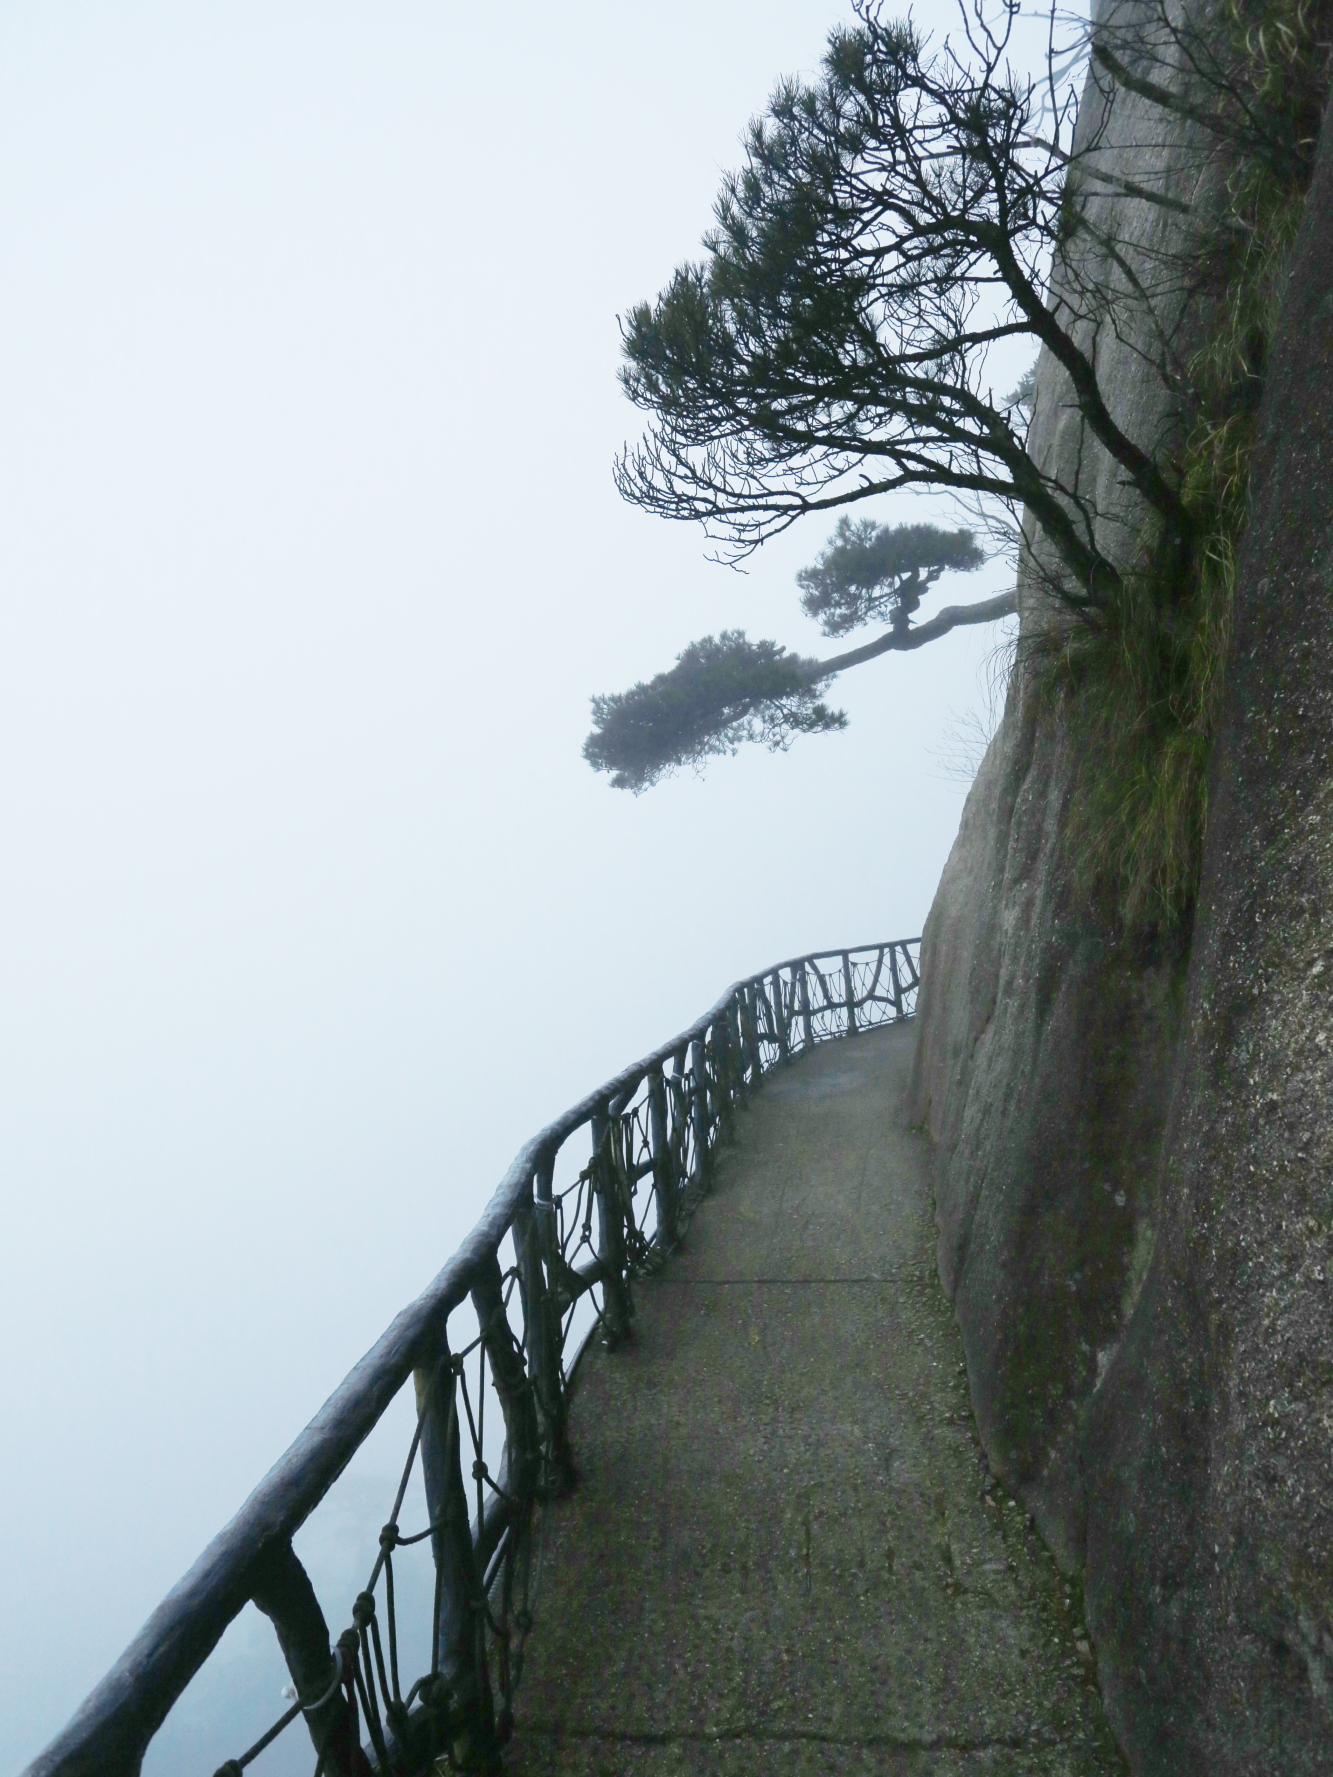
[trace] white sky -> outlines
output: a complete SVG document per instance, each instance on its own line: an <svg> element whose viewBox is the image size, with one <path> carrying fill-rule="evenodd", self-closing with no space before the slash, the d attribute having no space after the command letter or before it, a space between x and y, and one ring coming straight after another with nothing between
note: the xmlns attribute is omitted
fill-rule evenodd
<svg viewBox="0 0 1333 1777"><path fill-rule="evenodd" d="M838 5L752 0L466 9L437 0L1 1L0 9L0 665L0 1108L5 1580L0 1757L12 1769L37 1752L347 1369L452 1251L521 1141L560 1108L698 1015L732 979L797 951L919 932L958 820L962 796L930 756L951 711L973 704L994 632L964 632L917 655L867 666L838 687L852 728L777 758L755 751L632 800L581 762L589 696L661 670L691 638L727 625L832 652L800 614L792 574L821 548L831 524L789 534L738 576L708 563L703 538L621 506L609 459L638 422L617 391L617 315L693 254L739 132L781 74L813 69ZM175 1766L205 1774L242 1747L203 1738ZM978 597L1004 583L1003 566L941 592ZM906 501L878 516L948 518L946 510Z"/></svg>

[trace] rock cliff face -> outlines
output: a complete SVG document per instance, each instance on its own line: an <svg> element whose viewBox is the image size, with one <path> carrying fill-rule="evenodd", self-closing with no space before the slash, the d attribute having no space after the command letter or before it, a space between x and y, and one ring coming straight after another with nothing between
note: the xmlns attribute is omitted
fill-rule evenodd
<svg viewBox="0 0 1333 1777"><path fill-rule="evenodd" d="M1153 1260L1119 1352L1092 1407L1087 1444L1087 1596L1115 1711L1144 1770L1311 1773L1333 1770L1333 804L1333 288L1333 132L1328 126L1269 371L1238 588L1237 627L1212 775L1212 810L1170 1114L1159 1171Z"/></svg>
<svg viewBox="0 0 1333 1777"><path fill-rule="evenodd" d="M1333 1100L1333 688L1328 647L1333 625L1333 132L1327 128L1264 403L1220 737L1215 750L1205 871L1187 969L1184 940L1129 943L1090 912L1071 884L1068 811L1080 759L1066 722L1017 674L1003 725L975 784L926 929L915 1105L936 1143L940 1271L963 1329L975 1406L994 1469L1026 1498L1063 1564L1083 1578L1105 1695L1134 1770L1159 1776L1333 1770ZM1193 217L1112 193L1098 200L1101 223L1143 267L1180 261L1219 186L1203 142L1176 134L1167 193L1193 207ZM1042 460L1094 494L1103 544L1125 557L1140 523L1044 362L1039 368L1033 445ZM1146 313L1127 302L1099 357L1118 418L1139 441L1168 445L1178 419ZM1088 94L1079 128L1106 142L1106 168L1140 181L1161 166L1161 111L1132 95ZM1183 343L1205 320L1187 300L1156 304L1158 320ZM1022 601L1026 635L1048 621L1037 554Z"/></svg>
<svg viewBox="0 0 1333 1777"><path fill-rule="evenodd" d="M1067 814L1080 762L1076 734L1022 672L1015 675L1005 719L976 781L925 932L915 1110L936 1141L940 1271L963 1326L977 1415L996 1470L1029 1500L1048 1539L1071 1571L1082 1565L1085 1503L1083 1468L1087 1409L1121 1338L1152 1249L1154 1164L1161 1140L1178 1019L1180 944L1126 946L1112 921L1093 916L1072 883ZM1144 282L1176 290L1218 183L1208 148L1144 98L1089 85L1079 115L1078 144L1100 143L1099 169L1158 191L1176 208L1149 203L1088 182L1084 201L1092 226L1072 247L1064 281L1075 303L1086 285L1113 292L1113 317L1090 315L1077 330L1089 344L1095 328L1102 386L1120 426L1140 444L1169 450L1179 423L1175 399L1159 371L1164 339L1185 353L1198 306L1169 293L1148 307L1124 288L1124 278L1100 243L1109 239ZM1115 466L1086 433L1057 365L1043 354L1029 446L1039 463L1096 508L1099 547L1124 565L1133 558L1145 516ZM1040 587L1047 563L1041 539L1030 539L1020 574L1021 649L1054 618ZM1121 4L1113 17L1121 36L1136 12Z"/></svg>

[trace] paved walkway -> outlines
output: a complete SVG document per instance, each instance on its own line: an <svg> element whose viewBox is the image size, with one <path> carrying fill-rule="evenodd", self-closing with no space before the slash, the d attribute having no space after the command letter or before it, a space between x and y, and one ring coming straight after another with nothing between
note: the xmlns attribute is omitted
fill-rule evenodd
<svg viewBox="0 0 1333 1777"><path fill-rule="evenodd" d="M971 1422L958 1333L936 1279L924 1146L898 1114L915 1036L910 1024L827 1045L770 1079L747 1113L678 1255L659 1278L637 1285L636 1340L613 1354L589 1350L575 1396L571 1429L581 1484L546 1514L535 1620L507 1768L519 1777L683 1773L722 1777L889 1773L926 1777L1084 1777L1123 1771L1077 1645L1077 1611L1022 1514L989 1479Z"/></svg>

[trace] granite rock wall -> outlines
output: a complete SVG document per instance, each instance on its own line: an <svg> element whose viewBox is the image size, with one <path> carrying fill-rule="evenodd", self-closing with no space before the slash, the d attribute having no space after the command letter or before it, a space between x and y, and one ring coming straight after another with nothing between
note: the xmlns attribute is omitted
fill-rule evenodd
<svg viewBox="0 0 1333 1777"><path fill-rule="evenodd" d="M1086 1595L1112 1715L1143 1771L1308 1775L1333 1771L1333 671L1333 131L1328 127L1267 377L1237 594L1236 630L1211 778L1211 816L1169 1118L1159 1167L1153 1257L1121 1347L1092 1405L1087 1440Z"/></svg>
<svg viewBox="0 0 1333 1777"><path fill-rule="evenodd" d="M1157 1777L1333 1771L1333 1000L1333 130L1327 129L1266 388L1225 702L1213 767L1205 873L1191 938L1128 940L1072 887L1069 802L1082 761L1066 715L1016 673L1004 721L974 786L925 932L915 1108L935 1140L940 1272L962 1326L978 1423L995 1471L1026 1499L1066 1569L1082 1578L1104 1693L1134 1770ZM1087 439L1050 362L1040 364L1032 444L1040 459L1093 491L1104 548L1128 551L1142 518ZM1204 145L1176 135L1172 194L1192 204L1192 217L1111 195L1100 200L1104 225L1147 266L1183 255L1218 188ZM1127 305L1100 353L1103 378L1126 430L1168 448L1179 416L1145 317ZM1162 123L1131 98L1089 92L1079 128L1097 131L1123 177L1145 177L1141 140L1163 141ZM1033 540L1019 589L1025 640L1054 620L1040 593L1040 541ZM1181 350L1206 322L1197 295L1164 314Z"/></svg>
<svg viewBox="0 0 1333 1777"><path fill-rule="evenodd" d="M1089 1404L1122 1336L1153 1245L1154 1163L1164 1125L1179 1006L1182 939L1124 941L1113 918L1096 916L1072 881L1068 808L1083 761L1065 709L1036 693L1030 675L1015 673L1004 719L971 794L925 931L915 1110L936 1141L940 1271L963 1327L975 1407L995 1471L1027 1498L1048 1540L1070 1572L1082 1567L1085 1509L1082 1455ZM1091 226L1074 241L1056 294L1077 305L1088 288L1110 293L1102 312L1088 312L1074 329L1096 355L1109 406L1122 429L1143 446L1169 451L1180 429L1169 359L1183 357L1202 323L1183 276L1220 185L1211 142L1201 142L1146 100L1090 82L1079 113L1078 142L1098 142L1097 169L1161 192L1171 206L1154 205L1086 180L1082 201ZM1042 354L1029 447L1037 461L1096 510L1099 547L1128 566L1144 527L1144 511L1117 467L1087 434L1058 365ZM1061 615L1042 589L1050 567L1041 537L1029 534L1020 570L1020 657ZM1107 14L1120 46L1144 6L1120 4ZM1146 305L1127 289L1107 242L1156 298Z"/></svg>

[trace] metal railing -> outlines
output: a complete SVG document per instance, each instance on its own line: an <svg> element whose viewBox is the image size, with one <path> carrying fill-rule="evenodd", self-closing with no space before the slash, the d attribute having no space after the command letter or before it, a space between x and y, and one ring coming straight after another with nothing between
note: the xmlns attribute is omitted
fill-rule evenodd
<svg viewBox="0 0 1333 1777"><path fill-rule="evenodd" d="M137 1777L148 1743L232 1620L250 1600L271 1619L291 1676L293 1705L251 1748L223 1764L217 1777L235 1777L302 1716L315 1747L317 1777L355 1777L443 1768L498 1772L530 1621L529 1586L535 1507L569 1483L565 1422L574 1364L591 1331L613 1346L631 1330L633 1282L667 1258L708 1184L712 1154L763 1074L817 1043L909 1017L916 1007L919 939L804 955L736 984L694 1025L590 1094L522 1147L471 1234L425 1292L398 1316L166 1599L56 1740L30 1765L27 1777ZM410 1378L415 1386L415 1426L402 1476L365 1590L350 1605L351 1625L332 1644L324 1615L291 1540ZM429 1540L435 1569L428 1672L403 1689L394 1580L395 1551ZM407 1536L398 1523L416 1463L420 1462L428 1525ZM471 1302L471 1337L454 1350L452 1317ZM589 1127L591 1152L581 1165L564 1144Z"/></svg>

